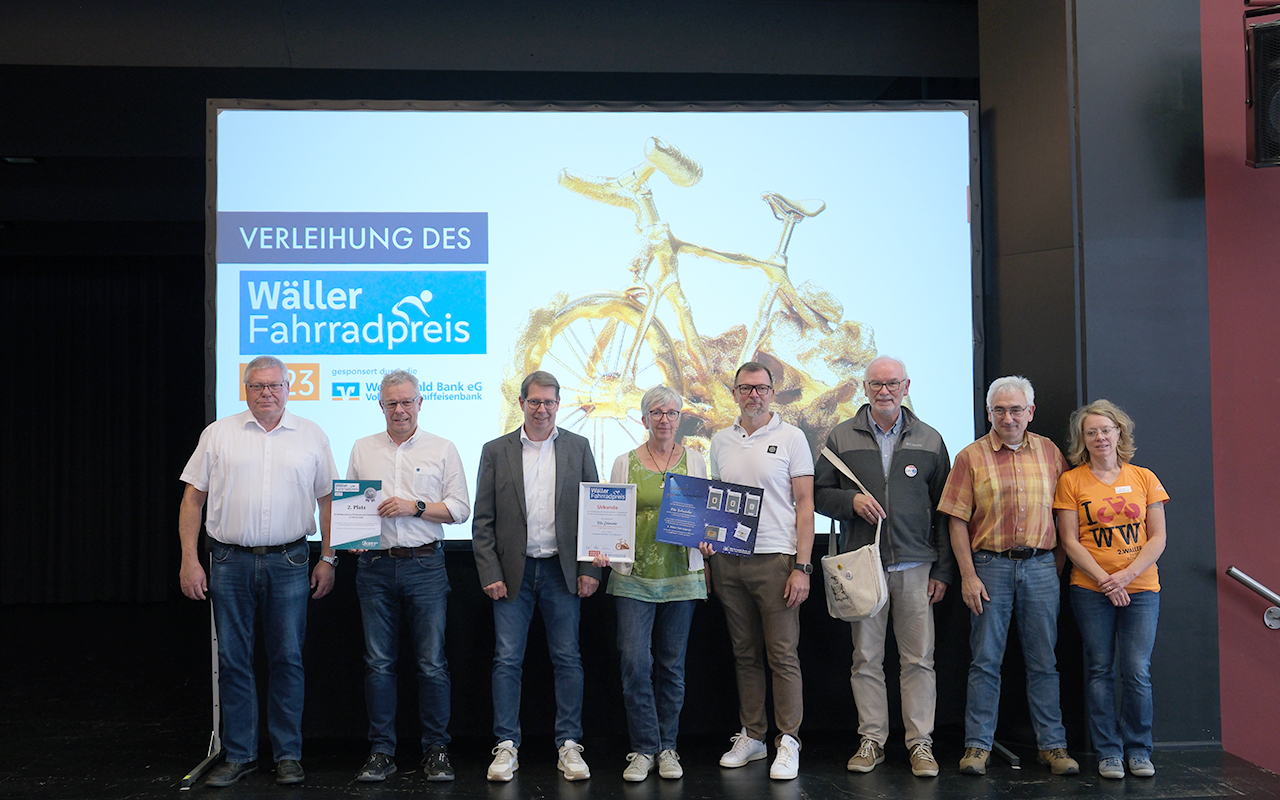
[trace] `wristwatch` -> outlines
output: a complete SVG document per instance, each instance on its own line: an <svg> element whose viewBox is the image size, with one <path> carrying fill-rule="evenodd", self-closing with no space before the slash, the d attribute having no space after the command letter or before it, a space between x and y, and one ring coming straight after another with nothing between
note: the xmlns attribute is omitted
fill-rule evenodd
<svg viewBox="0 0 1280 800"><path fill-rule="evenodd" d="M413 516L419 519L425 510L426 506L424 501L418 500L416 503L417 511Z"/></svg>
<svg viewBox="0 0 1280 800"><path fill-rule="evenodd" d="M807 575L811 575L813 571L813 565L810 563L797 563L793 566L795 570L800 571Z"/></svg>
<svg viewBox="0 0 1280 800"><path fill-rule="evenodd" d="M322 555L321 560L335 568L338 564L338 559L336 555L332 555L328 556Z"/></svg>

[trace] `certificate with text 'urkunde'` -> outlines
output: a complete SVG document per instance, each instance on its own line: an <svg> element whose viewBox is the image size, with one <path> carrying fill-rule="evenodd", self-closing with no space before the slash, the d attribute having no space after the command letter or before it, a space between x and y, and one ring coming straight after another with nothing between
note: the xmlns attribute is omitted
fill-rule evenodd
<svg viewBox="0 0 1280 800"><path fill-rule="evenodd" d="M636 484L625 484L584 482L580 484L578 544L577 561L591 561L598 555L604 554L613 562L633 563L635 546Z"/></svg>

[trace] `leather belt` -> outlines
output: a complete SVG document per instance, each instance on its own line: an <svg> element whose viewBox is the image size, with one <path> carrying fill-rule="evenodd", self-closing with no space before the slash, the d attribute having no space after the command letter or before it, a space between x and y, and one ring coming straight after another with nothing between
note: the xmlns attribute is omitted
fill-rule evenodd
<svg viewBox="0 0 1280 800"><path fill-rule="evenodd" d="M1033 558L1045 553L1051 552L1051 550L1026 547L1016 547L997 553L998 556L1002 556L1014 561L1021 561Z"/></svg>
<svg viewBox="0 0 1280 800"><path fill-rule="evenodd" d="M437 545L436 541L428 544L422 545L415 547L395 547L379 551L394 558L418 558L430 556L435 552Z"/></svg>
<svg viewBox="0 0 1280 800"><path fill-rule="evenodd" d="M220 543L239 551L250 553L256 555L264 555L274 553L281 553L285 552L290 548L307 541L305 536L289 543L280 545L254 546L247 546L236 544Z"/></svg>

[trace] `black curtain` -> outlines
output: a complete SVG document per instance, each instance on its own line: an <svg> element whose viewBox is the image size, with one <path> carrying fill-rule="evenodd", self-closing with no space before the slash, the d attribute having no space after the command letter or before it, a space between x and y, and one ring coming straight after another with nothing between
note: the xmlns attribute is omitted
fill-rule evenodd
<svg viewBox="0 0 1280 800"><path fill-rule="evenodd" d="M176 523L181 487L178 476L204 424L203 334L204 324L204 265L199 256L102 257L90 255L29 256L5 255L1 278L0 342L9 354L0 459L0 604L167 600L177 591L178 543Z"/></svg>

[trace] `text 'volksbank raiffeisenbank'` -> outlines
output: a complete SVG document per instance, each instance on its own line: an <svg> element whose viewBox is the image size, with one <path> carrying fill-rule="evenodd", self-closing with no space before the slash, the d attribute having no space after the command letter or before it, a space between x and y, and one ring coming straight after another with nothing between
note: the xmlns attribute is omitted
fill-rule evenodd
<svg viewBox="0 0 1280 800"><path fill-rule="evenodd" d="M239 341L242 354L482 354L486 352L486 272L482 270L367 269L346 271L292 269L239 271ZM218 262L226 264L364 264L381 266L436 264L488 264L488 215L482 212L385 213L223 212L218 217Z"/></svg>

